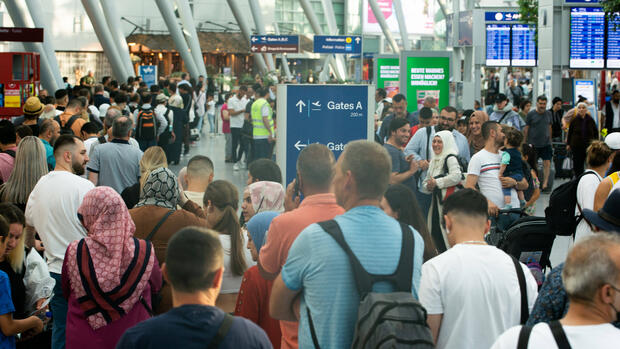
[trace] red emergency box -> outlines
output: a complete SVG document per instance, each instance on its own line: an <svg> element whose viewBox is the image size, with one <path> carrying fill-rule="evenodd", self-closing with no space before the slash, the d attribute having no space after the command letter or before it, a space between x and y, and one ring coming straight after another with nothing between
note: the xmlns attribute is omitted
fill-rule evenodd
<svg viewBox="0 0 620 349"><path fill-rule="evenodd" d="M40 83L40 56L38 53L20 52L0 52L0 117L4 118L18 116L23 114L22 108L27 98L31 96L37 96L39 91Z"/></svg>

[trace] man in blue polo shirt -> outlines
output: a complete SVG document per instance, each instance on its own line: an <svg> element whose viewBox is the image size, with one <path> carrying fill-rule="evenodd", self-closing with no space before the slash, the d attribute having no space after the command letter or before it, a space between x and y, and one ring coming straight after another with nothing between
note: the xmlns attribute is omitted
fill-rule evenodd
<svg viewBox="0 0 620 349"><path fill-rule="evenodd" d="M323 348L347 348L351 346L360 299L347 255L335 240L317 224L312 224L301 232L290 249L286 263L273 285L270 303L270 312L273 318L289 321L299 321L298 343L300 348L313 347L308 318L309 310L319 344ZM384 213L378 206L388 185L391 173L391 160L386 150L377 143L366 141L355 141L348 144L335 166L333 185L337 201L347 212L335 218L342 231L346 242L368 273L381 275L392 274L396 269L399 262L403 234L399 223ZM423 258L424 243L418 232L411 228L414 239L412 294L417 298ZM379 282L372 287L375 292L394 292L390 283ZM299 313L293 311L296 299L301 299Z"/></svg>

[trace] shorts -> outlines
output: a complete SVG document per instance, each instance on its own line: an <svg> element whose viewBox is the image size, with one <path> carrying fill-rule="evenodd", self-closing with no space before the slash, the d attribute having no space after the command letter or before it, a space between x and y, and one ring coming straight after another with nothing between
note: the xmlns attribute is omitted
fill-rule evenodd
<svg viewBox="0 0 620 349"><path fill-rule="evenodd" d="M537 156L543 160L551 160L553 155L552 145L545 145L547 146L539 147L534 147L535 153L536 151Z"/></svg>
<svg viewBox="0 0 620 349"><path fill-rule="evenodd" d="M524 178L523 174L519 173L516 173L512 174L508 174L510 175L506 176L514 179L518 182L520 182ZM502 188L503 195L506 196L510 196L511 194L511 190L514 188Z"/></svg>

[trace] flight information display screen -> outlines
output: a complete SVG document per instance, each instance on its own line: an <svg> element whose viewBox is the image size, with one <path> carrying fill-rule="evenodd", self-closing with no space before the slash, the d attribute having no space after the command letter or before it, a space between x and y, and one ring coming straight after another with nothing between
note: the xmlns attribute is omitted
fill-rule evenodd
<svg viewBox="0 0 620 349"><path fill-rule="evenodd" d="M535 27L523 24L512 24L512 66L520 66L531 67L536 66L537 49L535 39Z"/></svg>
<svg viewBox="0 0 620 349"><path fill-rule="evenodd" d="M510 49L511 45L510 38L510 24L486 24L486 66L510 66Z"/></svg>
<svg viewBox="0 0 620 349"><path fill-rule="evenodd" d="M604 68L605 26L605 14L601 8L588 7L590 8L571 8L570 21L570 59L569 64L570 68Z"/></svg>
<svg viewBox="0 0 620 349"><path fill-rule="evenodd" d="M609 20L608 26L607 39L607 68L620 68L620 21L614 17Z"/></svg>

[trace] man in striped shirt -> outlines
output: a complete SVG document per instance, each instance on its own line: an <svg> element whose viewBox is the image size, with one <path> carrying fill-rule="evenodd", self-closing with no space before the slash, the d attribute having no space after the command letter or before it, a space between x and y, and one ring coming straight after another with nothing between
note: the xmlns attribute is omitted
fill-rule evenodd
<svg viewBox="0 0 620 349"><path fill-rule="evenodd" d="M509 177L499 177L502 152L499 150L504 144L505 136L500 125L494 121L487 121L482 126L482 134L485 141L485 147L473 156L470 160L467 173L468 173L465 187L475 189L477 184L479 191L487 198L489 215L495 218L498 214L498 210L504 207L502 188L514 188L511 192L511 206L514 208L519 208L519 201L515 190L527 190L528 184L525 179L519 182Z"/></svg>

